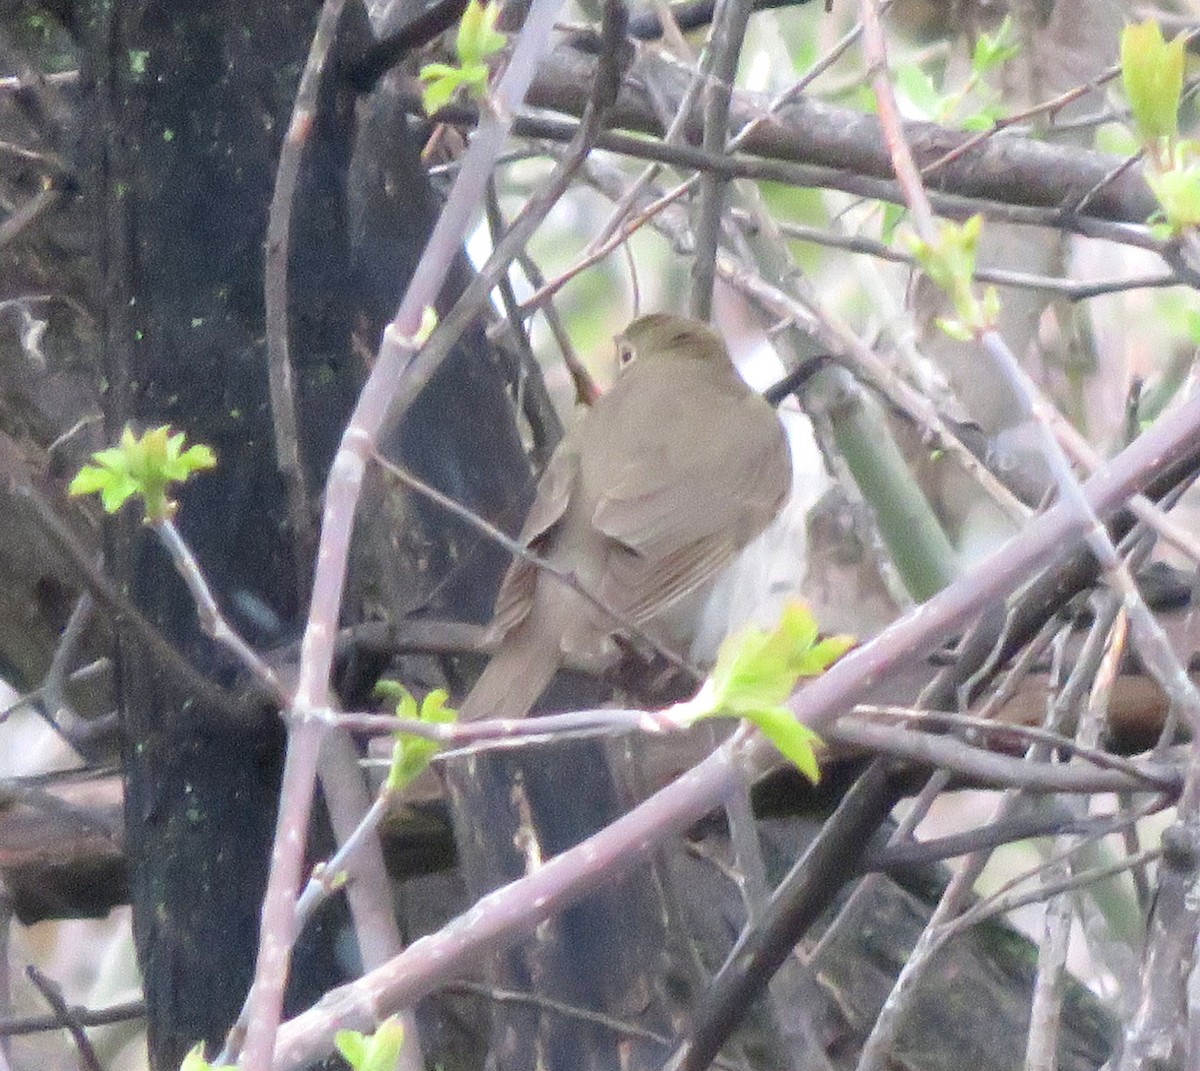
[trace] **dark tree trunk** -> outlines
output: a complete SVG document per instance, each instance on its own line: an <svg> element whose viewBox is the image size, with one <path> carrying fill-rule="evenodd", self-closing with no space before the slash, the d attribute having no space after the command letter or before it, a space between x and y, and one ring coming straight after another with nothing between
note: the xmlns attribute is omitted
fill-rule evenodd
<svg viewBox="0 0 1200 1071"><path fill-rule="evenodd" d="M294 638L302 622L284 491L275 463L264 344L263 248L278 153L319 6L314 0L158 0L90 4L80 24L97 113L90 129L88 191L96 203L109 439L129 420L142 427L166 423L216 448L220 467L186 489L178 523L234 624L260 648ZM242 1003L250 980L280 772L282 729L272 709L231 717L185 693L127 640L121 642L120 691L125 728L126 816L135 935L145 981L153 1065L172 1068L196 1040L219 1043ZM306 155L295 211L291 257L291 349L296 375L302 458L316 495L365 372L351 345L352 325L380 324L403 288L438 206L402 126L398 151L366 174L398 191L387 204L367 190L360 203L359 251L352 259L346 214L355 100L338 85L335 63ZM503 379L475 333L414 411L401 441L407 462L468 504L496 515L496 502L518 502L530 480L507 410ZM234 684L238 671L199 631L192 604L164 553L136 522L113 526L111 565L141 608L189 658L222 684ZM410 609L443 578L463 535L422 506L407 512L405 539L387 538ZM328 932L318 924L304 935L296 958L292 1005L306 1004L339 977ZM471 556L474 565L441 589L444 608L480 617L499 564L493 552ZM360 5L349 4L340 48L361 42L367 24Z"/></svg>

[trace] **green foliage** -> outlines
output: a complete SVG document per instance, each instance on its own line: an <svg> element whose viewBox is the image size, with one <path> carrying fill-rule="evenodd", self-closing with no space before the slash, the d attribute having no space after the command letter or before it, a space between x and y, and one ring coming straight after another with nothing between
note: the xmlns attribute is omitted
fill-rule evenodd
<svg viewBox="0 0 1200 1071"><path fill-rule="evenodd" d="M1007 16L993 34L980 34L973 51L971 72L963 86L955 92L947 93L939 89L926 71L915 64L899 65L895 73L897 87L912 107L930 121L976 131L990 130L1003 114L998 95L987 93L980 102L978 91L984 83L984 77L1015 56L1019 50L1015 38L1015 28L1011 16ZM973 110L965 110L964 106L971 100L974 93L976 102Z"/></svg>
<svg viewBox="0 0 1200 1071"><path fill-rule="evenodd" d="M359 1031L339 1030L335 1036L335 1045L339 1053L355 1071L394 1071L404 1038L404 1030L398 1019L393 1016L381 1023L372 1035L365 1035Z"/></svg>
<svg viewBox="0 0 1200 1071"><path fill-rule="evenodd" d="M413 341L416 346L421 346L427 341L437 327L439 320L436 310L431 306L427 306L423 311L421 321Z"/></svg>
<svg viewBox="0 0 1200 1071"><path fill-rule="evenodd" d="M973 286L978 241L982 228L982 216L976 215L960 225L951 221L943 221L937 241L929 244L913 232L905 232L902 237L923 270L936 285L952 299L956 314L956 318L938 318L938 325L951 337L965 342L995 326L999 312L999 296L994 287L987 287L981 298L976 296Z"/></svg>
<svg viewBox="0 0 1200 1071"><path fill-rule="evenodd" d="M1145 176L1160 205L1161 220L1153 221L1156 235L1163 238L1170 238L1185 229L1200 225L1200 172L1194 167L1184 165L1161 171L1148 169Z"/></svg>
<svg viewBox="0 0 1200 1071"><path fill-rule="evenodd" d="M815 783L820 777L814 749L820 739L784 705L800 677L819 675L852 645L850 637L838 636L821 639L815 618L803 604L793 603L786 606L777 627L769 631L751 626L723 642L712 674L696 698L682 706L691 721L706 717L734 717L754 723L782 754Z"/></svg>
<svg viewBox="0 0 1200 1071"><path fill-rule="evenodd" d="M882 215L880 233L880 240L886 243L892 242L899 226L904 220L907 215L907 210L905 206L885 202L882 206Z"/></svg>
<svg viewBox="0 0 1200 1071"><path fill-rule="evenodd" d="M1139 142L1130 129L1124 124L1112 122L1102 124L1096 129L1093 146L1098 151L1120 156L1131 156L1139 152Z"/></svg>
<svg viewBox="0 0 1200 1071"><path fill-rule="evenodd" d="M471 0L462 17L456 41L456 52L461 63L465 65L482 65L491 56L503 48L506 42L506 36L494 28L500 12L500 5L496 3L481 4L476 0Z"/></svg>
<svg viewBox="0 0 1200 1071"><path fill-rule="evenodd" d="M215 1066L204 1058L204 1042L199 1042L184 1057L180 1066L180 1071L216 1071Z"/></svg>
<svg viewBox="0 0 1200 1071"><path fill-rule="evenodd" d="M1148 344L1161 354L1155 372L1145 380L1138 400L1137 411L1138 422L1145 428L1152 424L1190 381L1196 347L1200 347L1200 313L1194 293L1182 288L1160 291L1154 295L1148 320L1156 330Z"/></svg>
<svg viewBox="0 0 1200 1071"><path fill-rule="evenodd" d="M923 68L915 64L901 64L895 71L896 86L902 92L909 102L928 118L933 120L942 115L947 103L947 98L939 91L932 78Z"/></svg>
<svg viewBox="0 0 1200 1071"><path fill-rule="evenodd" d="M465 88L471 96L480 99L486 95L489 72L486 60L505 46L506 36L494 28L500 12L499 2L482 4L477 0L471 0L460 21L455 43L456 64L432 63L420 68L419 79L426 84L422 96L423 106L427 114L432 114L448 103L461 88Z"/></svg>
<svg viewBox="0 0 1200 1071"><path fill-rule="evenodd" d="M207 445L195 445L183 450L184 433L172 434L167 424L148 431L139 439L127 425L118 446L98 451L92 455L92 464L84 466L72 481L68 492L73 495L99 493L105 510L114 514L130 497L139 496L144 499L146 522L151 523L169 519L177 506L167 493L171 484L186 481L193 473L216 467L215 453Z"/></svg>
<svg viewBox="0 0 1200 1071"><path fill-rule="evenodd" d="M409 690L397 682L385 680L376 684L376 694L395 703L395 714L400 718L435 724L453 724L457 719L457 711L446 706L449 695L439 688L427 694L419 705ZM437 741L405 732L397 732L386 786L389 791L400 791L424 771L433 757L441 748Z"/></svg>
<svg viewBox="0 0 1200 1071"><path fill-rule="evenodd" d="M1121 73L1134 121L1147 161L1145 176L1159 203L1159 211L1150 220L1154 233L1160 238L1169 239L1200 225L1200 171L1195 164L1197 144L1178 138L1178 115L1183 87L1186 39L1182 33L1167 43L1157 22L1149 21L1126 26L1121 37Z"/></svg>
<svg viewBox="0 0 1200 1071"><path fill-rule="evenodd" d="M1015 25L1011 15L1006 15L994 34L981 33L976 41L972 59L972 74L977 75L989 73L1016 56L1019 50L1015 35Z"/></svg>
<svg viewBox="0 0 1200 1071"><path fill-rule="evenodd" d="M1182 33L1168 43L1164 40L1160 27L1152 19L1143 23L1127 25L1122 32L1120 49L1122 78L1139 134L1147 142L1175 139L1178 131L1178 109L1182 91L1185 54L1185 38Z"/></svg>

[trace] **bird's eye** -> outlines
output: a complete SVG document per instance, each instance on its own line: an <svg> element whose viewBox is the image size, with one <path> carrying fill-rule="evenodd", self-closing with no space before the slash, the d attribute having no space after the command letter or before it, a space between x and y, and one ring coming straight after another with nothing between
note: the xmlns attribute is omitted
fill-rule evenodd
<svg viewBox="0 0 1200 1071"><path fill-rule="evenodd" d="M622 341L617 342L617 355L619 367L623 369L633 363L635 359L635 352L628 342Z"/></svg>

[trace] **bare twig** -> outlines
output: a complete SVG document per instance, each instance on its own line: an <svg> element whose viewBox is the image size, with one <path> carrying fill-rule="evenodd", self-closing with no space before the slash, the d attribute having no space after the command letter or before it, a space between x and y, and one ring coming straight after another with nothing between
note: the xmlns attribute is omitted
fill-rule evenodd
<svg viewBox="0 0 1200 1071"><path fill-rule="evenodd" d="M508 536L473 511L451 499L415 476L403 467L377 453L374 458L380 466L402 483L467 523L509 552L514 557L526 561L577 593L627 633L644 643L676 668L698 681L703 676L682 657L648 633L643 626L587 590L571 572L560 568L530 550L527 546Z"/></svg>
<svg viewBox="0 0 1200 1071"><path fill-rule="evenodd" d="M1030 744L1041 744L1061 753L1076 756L1101 769L1121 771L1134 778L1140 778L1144 775L1135 761L1045 728L1000 722L988 717L980 717L958 713L872 705L855 706L850 717L862 719L901 720L920 726L970 730L972 738L978 737L1017 740Z"/></svg>
<svg viewBox="0 0 1200 1071"><path fill-rule="evenodd" d="M289 291L288 275L291 223L302 155L315 124L322 82L326 74L345 0L324 0L297 91L288 130L283 141L268 218L264 272L264 293L268 376L277 465L286 487L295 579L300 603L307 598L316 537L309 505L309 492L300 455L294 373L289 350L288 296Z"/></svg>
<svg viewBox="0 0 1200 1071"><path fill-rule="evenodd" d="M1181 775L1177 769L1159 764L1141 765L1122 771L1098 768L1088 761L1057 763L1031 763L1026 760L984 751L952 738L882 726L847 716L840 719L823 734L830 741L859 747L955 772L992 787L1019 787L1027 791L1092 793L1110 791L1150 789L1175 796L1181 788Z"/></svg>
<svg viewBox="0 0 1200 1071"><path fill-rule="evenodd" d="M1082 281L979 266L972 277L977 281L995 283L1003 286L1052 292L1072 302L1080 302L1106 295L1140 289L1154 289L1188 285L1183 279L1171 272L1104 280ZM777 224L781 232L789 237L824 246L875 257L883 260L915 266L915 257L867 236L837 234L823 228L783 221Z"/></svg>
<svg viewBox="0 0 1200 1071"><path fill-rule="evenodd" d="M72 1010L63 997L61 987L32 965L26 967L27 976L59 1019L60 1025L70 1033L78 1051L81 1064L85 1071L103 1071L102 1065L86 1033L84 1026L74 1015Z"/></svg>
<svg viewBox="0 0 1200 1071"><path fill-rule="evenodd" d="M85 588L110 617L113 628L127 631L157 664L191 694L203 699L206 705L237 722L249 723L255 715L249 702L223 689L193 667L130 602L95 565L66 525L37 489L29 485L19 485L12 489L29 505L40 527L61 557L62 565L77 583Z"/></svg>
<svg viewBox="0 0 1200 1071"><path fill-rule="evenodd" d="M137 1000L95 1009L71 1005L68 1010L74 1020L84 1027L101 1026L144 1018L146 1010L144 1001ZM31 1015L0 1019L0 1036L11 1037L62 1029L63 1023L59 1015Z"/></svg>
<svg viewBox="0 0 1200 1071"><path fill-rule="evenodd" d="M718 0L709 44L701 69L705 77L702 149L711 154L720 155L726 153L729 130L729 109L732 86L751 10L750 0ZM693 228L697 247L692 262L692 281L689 308L694 318L707 322L711 317L716 258L720 237L727 180L711 172L701 175Z"/></svg>
<svg viewBox="0 0 1200 1071"><path fill-rule="evenodd" d="M276 674L229 624L222 613L197 561L172 520L168 518L154 522L152 527L188 589L195 603L198 618L204 632L217 643L229 650L242 665L252 673L269 693L286 702L286 692Z"/></svg>
<svg viewBox="0 0 1200 1071"><path fill-rule="evenodd" d="M56 186L48 185L7 217L0 225L0 250L4 249L60 203L64 195Z"/></svg>
<svg viewBox="0 0 1200 1071"><path fill-rule="evenodd" d="M1092 883L1113 877L1161 858L1161 849L1144 849L1108 866L1075 872L1057 880L1045 882L1038 888L1027 893L987 897L944 926L944 939L949 940L963 931L988 919L1012 912L1022 907L1045 902L1051 896L1083 888Z"/></svg>
<svg viewBox="0 0 1200 1071"><path fill-rule="evenodd" d="M500 1003L524 1004L581 1022L604 1027L618 1034L654 1042L666 1048L671 1045L671 1038L631 1022L617 1019L588 1009L554 1000L540 994L509 990L467 981L456 981L443 987L443 992L474 995ZM712 1065L725 1071L744 1071L744 1065L733 1063L718 1057Z"/></svg>

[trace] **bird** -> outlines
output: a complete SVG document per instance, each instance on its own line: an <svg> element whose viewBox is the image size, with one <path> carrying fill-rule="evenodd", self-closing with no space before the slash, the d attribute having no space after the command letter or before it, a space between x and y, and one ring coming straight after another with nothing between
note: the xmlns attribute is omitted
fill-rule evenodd
<svg viewBox="0 0 1200 1071"><path fill-rule="evenodd" d="M720 335L706 324L659 311L636 319L615 339L619 369L615 382L563 437L547 464L517 541L598 600L660 641L678 641L718 575L775 517L791 490L791 460L787 436L774 409L741 378ZM612 666L620 655L614 636L622 633L622 624L555 575L518 556L503 579L483 642L495 653L459 708L460 720L525 717L561 666L598 673Z"/></svg>

